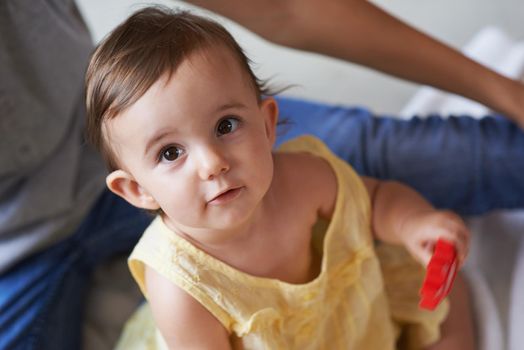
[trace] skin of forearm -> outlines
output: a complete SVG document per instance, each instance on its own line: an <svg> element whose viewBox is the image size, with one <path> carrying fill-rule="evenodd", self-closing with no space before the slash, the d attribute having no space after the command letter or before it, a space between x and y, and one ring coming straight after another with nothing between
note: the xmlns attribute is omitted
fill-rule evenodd
<svg viewBox="0 0 524 350"><path fill-rule="evenodd" d="M329 1L324 4L322 17L317 16L317 23L313 29L305 25L300 32L314 40L303 41L304 49L323 53L370 67L401 78L432 86L476 100L500 112L513 117L524 116L524 111L521 110L523 102L519 103L518 98L524 97L524 86L500 75L468 58L456 50L420 32L397 19L369 2L360 0ZM304 18L301 23L309 23Z"/></svg>
<svg viewBox="0 0 524 350"><path fill-rule="evenodd" d="M295 10L300 8L300 0L183 0L186 2L211 11L230 19L245 27L251 31L268 40L275 43L286 46L297 47L295 42L300 36L297 30L297 21L300 14Z"/></svg>
<svg viewBox="0 0 524 350"><path fill-rule="evenodd" d="M468 58L458 51L409 26L367 1L359 0L342 0L323 3L323 16L316 16L317 23L312 27L307 23L315 23L313 19L308 20L306 16L313 16L313 4L309 13L295 21L304 27L299 31L304 38L310 38L303 41L304 49L326 54L370 67L383 72L405 79L432 86L473 99L503 114L524 126L524 85L517 81L507 78ZM311 4L319 0L310 0Z"/></svg>
<svg viewBox="0 0 524 350"><path fill-rule="evenodd" d="M416 213L426 212L435 210L428 201L427 201L415 191L404 185L398 182L392 181L381 181L376 186L371 197L372 205L372 230L376 238L382 241L393 244L401 244L404 242L402 237L404 233L402 228L406 220Z"/></svg>

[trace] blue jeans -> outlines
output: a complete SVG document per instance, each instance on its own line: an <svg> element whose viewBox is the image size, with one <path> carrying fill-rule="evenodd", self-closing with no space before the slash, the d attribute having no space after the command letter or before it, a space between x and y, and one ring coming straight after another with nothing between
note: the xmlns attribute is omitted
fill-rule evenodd
<svg viewBox="0 0 524 350"><path fill-rule="evenodd" d="M406 121L374 117L367 109L338 107L289 99L279 98L281 118L289 121L279 128L278 143L307 132L323 139L334 152L352 164L359 173L384 179L397 179L414 187L438 207L454 209L463 214L479 214L494 208L511 208L524 207L524 134L512 124L499 117L489 117L480 121L465 117L444 120L436 117ZM152 218L106 191L100 198L82 224L70 238L24 261L0 276L0 349L79 349L81 340L81 324L90 277L95 267L110 257L130 251Z"/></svg>
<svg viewBox="0 0 524 350"><path fill-rule="evenodd" d="M143 211L129 205L123 200L106 190L100 197L85 220L72 236L48 249L37 254L17 265L6 273L0 276L0 349L65 349L80 349L82 324L86 297L93 270L102 262L117 255L129 253L153 217Z"/></svg>
<svg viewBox="0 0 524 350"><path fill-rule="evenodd" d="M489 116L479 120L467 116L443 118L436 116L406 120L374 116L368 109L342 107L290 99L279 98L280 119L287 122L280 126L278 143L305 133L315 135L321 139L340 157L348 161L360 174L383 179L397 180L411 186L437 207L450 209L464 215L475 215L484 213L492 209L505 209L522 208L524 204L524 140L524 132L501 116Z"/></svg>

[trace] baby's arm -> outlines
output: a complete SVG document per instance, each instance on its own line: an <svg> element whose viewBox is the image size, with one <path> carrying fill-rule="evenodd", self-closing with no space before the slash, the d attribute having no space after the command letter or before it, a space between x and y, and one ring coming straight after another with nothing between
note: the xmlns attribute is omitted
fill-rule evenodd
<svg viewBox="0 0 524 350"><path fill-rule="evenodd" d="M168 345L169 349L196 349L231 350L227 331L217 319L195 299L170 281L150 268L146 267L145 277L149 300L155 322L163 337Z"/></svg>
<svg viewBox="0 0 524 350"><path fill-rule="evenodd" d="M369 178L362 177L372 202L372 230L376 238L389 243L405 245L412 255L425 265L429 262L436 241L441 238L453 243L457 250L460 264L462 263L467 255L469 244L469 231L460 217L450 211L440 211L433 208L430 203L412 189L400 183L391 181L381 181Z"/></svg>

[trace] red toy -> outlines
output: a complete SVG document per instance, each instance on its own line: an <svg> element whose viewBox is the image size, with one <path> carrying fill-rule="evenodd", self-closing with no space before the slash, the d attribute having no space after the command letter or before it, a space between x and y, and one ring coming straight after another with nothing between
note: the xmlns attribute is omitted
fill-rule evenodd
<svg viewBox="0 0 524 350"><path fill-rule="evenodd" d="M457 254L454 245L444 240L439 239L436 244L433 255L427 267L426 276L420 291L421 300L418 306L423 309L434 310L439 303L449 294L457 273L458 265Z"/></svg>

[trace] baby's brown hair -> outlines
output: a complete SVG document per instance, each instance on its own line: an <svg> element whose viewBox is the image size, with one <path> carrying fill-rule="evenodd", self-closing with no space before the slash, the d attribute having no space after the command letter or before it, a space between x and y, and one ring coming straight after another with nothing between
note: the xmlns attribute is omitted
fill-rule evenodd
<svg viewBox="0 0 524 350"><path fill-rule="evenodd" d="M255 76L250 66L250 62L239 45L224 27L212 20L183 11L176 11L157 6L145 8L136 12L114 30L100 44L91 57L86 76L87 138L102 154L110 171L118 169L118 165L113 153L106 141L103 131L103 124L105 120L113 118L134 103L160 78L165 74L173 74L183 61L196 51L219 45L228 49L236 59L252 84L253 90L259 100L268 93L264 83Z"/></svg>

